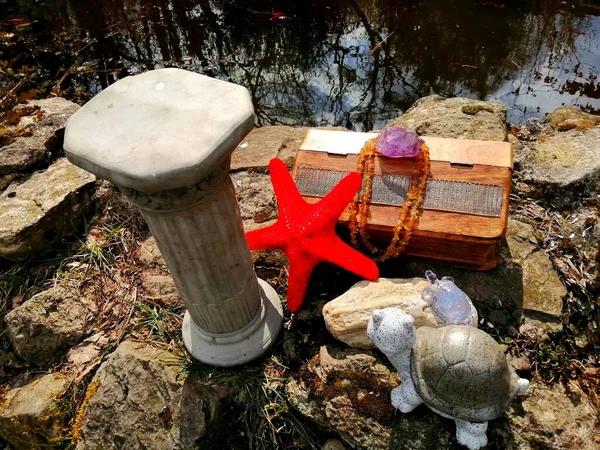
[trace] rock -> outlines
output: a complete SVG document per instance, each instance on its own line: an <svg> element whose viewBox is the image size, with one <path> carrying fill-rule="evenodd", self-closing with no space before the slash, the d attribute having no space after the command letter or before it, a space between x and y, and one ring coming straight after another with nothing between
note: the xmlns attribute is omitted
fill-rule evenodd
<svg viewBox="0 0 600 450"><path fill-rule="evenodd" d="M20 137L14 142L2 148L0 155L0 175L6 175L24 171L38 163L49 159L51 155L50 151L46 147L46 142L44 138L37 136L30 136L26 137Z"/></svg>
<svg viewBox="0 0 600 450"><path fill-rule="evenodd" d="M166 267L166 263L159 249L155 239L152 235L150 237L144 240L141 244L138 251L138 259L145 265Z"/></svg>
<svg viewBox="0 0 600 450"><path fill-rule="evenodd" d="M527 313L548 316L559 321L562 319L562 301L567 292L546 253L538 247L531 225L509 218L507 239L513 264L521 265L523 276L523 308Z"/></svg>
<svg viewBox="0 0 600 450"><path fill-rule="evenodd" d="M59 97L48 99L31 101L19 107L40 106L42 115L39 121L31 117L22 117L18 127L29 127L32 131L32 135L27 137L20 137L14 142L3 148L0 154L0 176L29 169L41 162L46 161L60 148L66 120L80 107L76 104Z"/></svg>
<svg viewBox="0 0 600 450"><path fill-rule="evenodd" d="M15 173L14 173L3 176L0 176L0 191L2 191L6 189L11 183L19 178L19 174Z"/></svg>
<svg viewBox="0 0 600 450"><path fill-rule="evenodd" d="M328 347L321 347L320 353L308 362L298 373L289 380L286 386L287 396L292 406L306 416L316 421L320 425L339 433L341 437L353 447L376 449L389 449L390 429L388 425L394 416L394 409L390 402L390 392L399 382L398 377L376 359L372 353L352 350L340 350Z"/></svg>
<svg viewBox="0 0 600 450"><path fill-rule="evenodd" d="M94 390L75 430L77 450L107 448L158 450L169 450L193 448L195 443L205 434L208 423L216 416L220 397L196 376L181 377L176 366L164 365L174 357L166 351L131 341L124 341L99 369L91 383Z"/></svg>
<svg viewBox="0 0 600 450"><path fill-rule="evenodd" d="M244 170L253 171L267 171L269 162L273 157L279 157L290 169L293 165L296 154L307 132L311 128L305 127L273 126L264 126L266 127L256 128L245 137L232 154L231 167L232 172ZM347 131L341 127L323 127L320 129L337 130Z"/></svg>
<svg viewBox="0 0 600 450"><path fill-rule="evenodd" d="M270 179L269 175L263 173L249 172L239 172L231 174L232 181L234 185L242 219L244 222L251 221L257 224L263 224L277 217L277 211L273 188Z"/></svg>
<svg viewBox="0 0 600 450"><path fill-rule="evenodd" d="M60 408L57 402L64 394L71 382L70 378L61 374L53 373L36 379L24 386L13 388L4 394L0 394L0 437L6 440L17 449L28 449L39 448L38 445L48 445L53 438L58 437L61 433L64 425L63 421L66 411Z"/></svg>
<svg viewBox="0 0 600 450"><path fill-rule="evenodd" d="M180 301L179 292L171 275L155 274L151 274L145 273L142 278L142 284L148 296L166 303L176 303Z"/></svg>
<svg viewBox="0 0 600 450"><path fill-rule="evenodd" d="M8 313L5 317L7 334L13 346L14 351L22 358L37 365L42 365L52 360L58 352L78 343L86 331L88 309L84 306L76 292L59 287L50 289L36 295Z"/></svg>
<svg viewBox="0 0 600 450"><path fill-rule="evenodd" d="M22 259L33 253L44 252L53 244L74 232L83 225L86 214L91 211L90 191L95 180L93 175L74 166L64 159L60 159L45 171L35 174L27 181L13 189L12 186L0 195L0 256L9 259Z"/></svg>
<svg viewBox="0 0 600 450"><path fill-rule="evenodd" d="M22 106L39 106L43 114L40 120L35 122L40 129L40 133L46 136L51 132L50 129L59 130L64 130L67 120L81 107L77 104L59 97L45 99L33 100ZM30 117L25 117L21 119L20 125L25 126L30 123L34 123Z"/></svg>
<svg viewBox="0 0 600 450"><path fill-rule="evenodd" d="M600 124L600 115L589 114L582 111L575 107L569 106L567 107L560 107L556 109L551 113L550 113L546 119L549 125L558 129L561 131L566 131L571 129L584 130Z"/></svg>
<svg viewBox="0 0 600 450"><path fill-rule="evenodd" d="M432 95L419 100L400 117L391 122L388 126L397 126L414 130L421 135L465 139L472 139L496 141L505 141L507 137L506 128L506 106L500 101L481 101L458 97L445 99L437 95Z"/></svg>
<svg viewBox="0 0 600 450"><path fill-rule="evenodd" d="M459 287L470 297L479 312L480 321L483 325L497 327L518 326L524 317L539 320L550 326L560 325L562 317L562 302L566 292L548 257L537 245L531 226L511 219L509 223L505 244L502 249L502 261L494 270L480 272L421 262L412 262L407 265L413 275L423 274L425 270L432 270L439 276L452 276Z"/></svg>
<svg viewBox="0 0 600 450"><path fill-rule="evenodd" d="M372 450L462 450L455 437L456 428L453 421L442 417L422 405L406 415L391 409L390 392L399 382L371 353L322 347L320 353L287 382L286 391L290 403L302 413L330 431L338 433L351 447ZM577 391L569 392L563 385L544 386L534 383L530 387L527 395L515 399L504 416L489 422L487 433L489 441L486 449L505 450L566 449L577 448L590 450L599 448L600 438L595 412L585 395Z"/></svg>
<svg viewBox="0 0 600 450"><path fill-rule="evenodd" d="M283 251L275 249L271 249L269 250L255 250L251 251L252 260L258 277L265 280L277 279L281 276L282 272L288 265L287 255ZM244 223L245 232L250 231L253 229L265 227L268 224L256 224L250 220Z"/></svg>
<svg viewBox="0 0 600 450"><path fill-rule="evenodd" d="M509 424L515 439L517 450L532 450L542 448L592 450L600 448L600 428L596 422L596 415L587 396L570 395L569 391L561 384L556 384L549 387L534 383L530 388L528 395L522 398L521 403L515 403L508 411Z"/></svg>
<svg viewBox="0 0 600 450"><path fill-rule="evenodd" d="M529 118L523 123L523 127L532 135L537 135L543 132L544 130L544 125L539 119L535 118Z"/></svg>
<svg viewBox="0 0 600 450"><path fill-rule="evenodd" d="M328 439L322 447L321 450L346 450L346 448L343 443L339 440L335 439Z"/></svg>
<svg viewBox="0 0 600 450"><path fill-rule="evenodd" d="M367 335L367 325L373 310L391 307L398 307L414 317L417 326L426 326L437 327L442 325L441 321L436 317L431 307L422 299L421 294L424 288L431 284L423 278L397 279L381 278L375 282L363 281L358 282L343 294L326 304L323 309L323 316L327 328L334 337L352 347L365 348L374 348Z"/></svg>
<svg viewBox="0 0 600 450"><path fill-rule="evenodd" d="M527 159L522 165L519 175L523 182L530 184L539 189L543 198L558 207L564 207L571 208L574 203L580 203L583 198L600 193L600 126L583 131L573 130L552 135L544 140L539 140L531 144L531 153Z"/></svg>

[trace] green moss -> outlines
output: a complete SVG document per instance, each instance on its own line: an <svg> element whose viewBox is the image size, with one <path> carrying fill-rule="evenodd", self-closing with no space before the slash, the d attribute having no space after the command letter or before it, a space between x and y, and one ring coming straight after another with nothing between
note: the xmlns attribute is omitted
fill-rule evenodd
<svg viewBox="0 0 600 450"><path fill-rule="evenodd" d="M461 108L462 113L469 115L475 115L482 111L486 111L494 114L494 110L491 106L483 104L472 104L470 105L466 105Z"/></svg>
<svg viewBox="0 0 600 450"><path fill-rule="evenodd" d="M565 167L572 167L578 164L580 156L580 152L578 152L576 146L566 142L562 142L558 144L549 144L540 146L534 150L533 155L534 162L539 163L551 163L554 165L559 165Z"/></svg>

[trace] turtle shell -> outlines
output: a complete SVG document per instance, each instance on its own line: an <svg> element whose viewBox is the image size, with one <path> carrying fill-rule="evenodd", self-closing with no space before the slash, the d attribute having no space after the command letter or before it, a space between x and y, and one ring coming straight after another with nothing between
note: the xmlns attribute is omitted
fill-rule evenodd
<svg viewBox="0 0 600 450"><path fill-rule="evenodd" d="M476 328L462 325L437 328L422 327L417 329L416 339L411 358L411 373L417 392L426 404L441 414L473 422L482 422L494 419L502 415L518 390L517 383L518 377L513 369L509 367L505 356L497 342L486 333Z"/></svg>

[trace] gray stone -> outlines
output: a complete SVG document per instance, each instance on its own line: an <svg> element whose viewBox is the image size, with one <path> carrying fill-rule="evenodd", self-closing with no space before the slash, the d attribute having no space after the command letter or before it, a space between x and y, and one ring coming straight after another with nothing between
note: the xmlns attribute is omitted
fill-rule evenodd
<svg viewBox="0 0 600 450"><path fill-rule="evenodd" d="M509 425L514 437L515 444L514 448L521 450L533 450L542 448L553 449L564 449L597 450L600 446L600 428L597 422L597 415L589 399L583 394L559 384L548 386L540 384L533 384L528 395L509 409L508 414Z"/></svg>
<svg viewBox="0 0 600 450"><path fill-rule="evenodd" d="M491 325L495 327L519 326L523 316L549 323L553 325L560 324L562 317L562 302L567 291L555 271L549 258L538 246L530 225L510 219L508 227L506 241L503 246L501 263L493 270L482 272L420 262L412 262L407 265L411 273L418 275L429 269L441 276L451 276L455 281L456 285L468 295L479 312L480 322L485 326Z"/></svg>
<svg viewBox="0 0 600 450"><path fill-rule="evenodd" d="M45 137L52 133L51 129L58 130L64 129L68 119L81 107L77 104L60 97L56 97L47 99L33 100L29 101L25 106L39 106L43 114L39 121L34 121L29 117L22 118L20 124L26 126L31 123L40 128L40 133Z"/></svg>
<svg viewBox="0 0 600 450"><path fill-rule="evenodd" d="M100 368L91 383L96 388L84 412L84 418L80 429L75 430L77 450L108 448L121 448L131 450L171 450L195 448L195 444L206 432L206 428L217 414L220 398L214 390L205 384L195 375L181 376L171 353L140 343L125 340Z"/></svg>
<svg viewBox="0 0 600 450"><path fill-rule="evenodd" d="M345 350L323 347L319 353L289 379L286 388L288 399L297 410L331 432L338 433L349 447L372 450L461 450L466 448L458 444L454 435L455 427L453 422L440 416L422 405L409 414L394 414L390 402L390 391L400 383L395 374L389 372L372 353L367 351ZM486 448L504 450L569 449L596 450L600 444L600 435L595 413L586 396L574 390L570 391L559 383L550 387L533 383L525 397L517 397L504 416L490 422L487 431L489 442Z"/></svg>
<svg viewBox="0 0 600 450"><path fill-rule="evenodd" d="M0 155L0 175L6 175L24 171L38 163L49 159L51 154L46 145L46 140L39 136L35 136L20 137L10 144L2 148Z"/></svg>
<svg viewBox="0 0 600 450"><path fill-rule="evenodd" d="M562 317L562 301L567 292L547 255L538 245L531 225L515 220L510 218L508 226L507 240L510 251L512 264L520 265L523 273L523 309L534 316L536 313L549 316L559 321Z"/></svg>
<svg viewBox="0 0 600 450"><path fill-rule="evenodd" d="M236 198L238 202L243 222L252 221L257 224L262 224L277 217L277 211L273 188L270 179L269 175L263 173L243 171L231 174L231 178L236 191Z"/></svg>
<svg viewBox="0 0 600 450"><path fill-rule="evenodd" d="M45 171L36 174L22 184L13 188L12 186L0 195L0 257L11 259L21 259L33 253L46 251L51 245L76 231L83 223L85 215L91 211L90 191L95 180L93 175L72 165L64 159L60 159Z"/></svg>
<svg viewBox="0 0 600 450"><path fill-rule="evenodd" d="M551 113L550 113L546 119L549 125L558 129L561 131L566 131L571 129L584 130L600 124L600 115L589 114L582 111L575 107L568 106L566 107L560 107L556 109Z"/></svg>
<svg viewBox="0 0 600 450"><path fill-rule="evenodd" d="M151 298L166 303L176 303L180 301L178 290L173 279L170 275L145 273L142 278L142 285L147 295Z"/></svg>
<svg viewBox="0 0 600 450"><path fill-rule="evenodd" d="M544 140L540 139L530 145L530 154L522 164L522 168L519 173L521 180L539 189L541 197L559 207L572 207L573 203L578 203L587 196L592 196L600 193L600 127L595 127L583 131L573 130L552 135Z"/></svg>
<svg viewBox="0 0 600 450"><path fill-rule="evenodd" d="M418 327L422 326L437 327L443 324L434 313L432 309L421 297L423 289L430 285L426 279L422 278L400 279L391 279L381 278L375 282L363 281L358 282L343 294L326 304L323 309L323 317L328 331L337 339L352 347L365 348L373 348L374 346L367 335L367 326L373 310L394 307L401 309L414 317Z"/></svg>
<svg viewBox="0 0 600 450"><path fill-rule="evenodd" d="M232 150L253 127L255 119L251 98L246 88L188 71L173 68L156 70L122 79L91 100L72 116L66 127L64 148L68 158L79 166L122 187L152 193L192 186L212 174L227 158ZM142 159L140 146L144 146Z"/></svg>
<svg viewBox="0 0 600 450"><path fill-rule="evenodd" d="M52 361L58 352L78 343L86 331L87 317L89 312L79 298L79 294L64 288L56 287L38 294L11 311L5 317L7 334L13 346L14 351L22 358L30 362L40 365Z"/></svg>
<svg viewBox="0 0 600 450"><path fill-rule="evenodd" d="M60 147L60 142L62 138L65 124L68 118L80 107L76 104L59 97L55 98L30 101L25 106L39 106L42 113L41 120L37 120L33 117L22 117L18 127L28 127L32 132L32 136L20 137L14 142L3 148L0 154L0 176L26 170L49 159L57 147Z"/></svg>
<svg viewBox="0 0 600 450"><path fill-rule="evenodd" d="M268 174L258 172L241 171L230 174L234 185L245 232L267 227L273 224L278 215L273 188ZM287 256L280 250L257 250L251 252L254 265L258 276L264 279L269 279L275 272L279 273L282 268L287 264Z"/></svg>
<svg viewBox="0 0 600 450"><path fill-rule="evenodd" d="M305 127L273 126L264 126L266 127L256 128L249 133L238 146L232 155L231 170L234 171L246 170L251 171L267 171L269 162L273 158L277 157L283 160L289 169L293 166L296 154L300 147L309 128ZM348 131L344 127L323 127L320 129Z"/></svg>
<svg viewBox="0 0 600 450"><path fill-rule="evenodd" d="M138 250L138 257L141 262L146 265L153 266L157 266L166 267L166 263L163 258L157 245L155 238L151 236L142 242Z"/></svg>
<svg viewBox="0 0 600 450"><path fill-rule="evenodd" d="M36 379L22 386L14 388L5 393L0 395L0 437L4 439L17 449L27 450L50 444L52 439L58 437L62 432L66 411L58 406L58 401L64 394L71 382L70 378L62 374L54 373Z"/></svg>
<svg viewBox="0 0 600 450"><path fill-rule="evenodd" d="M497 141L505 141L507 136L506 131L506 106L500 101L481 101L458 97L445 99L437 95L432 95L419 100L400 117L391 122L388 126L397 126L414 130L421 135L463 139L471 139Z"/></svg>
<svg viewBox="0 0 600 450"><path fill-rule="evenodd" d="M373 449L389 449L390 429L387 425L392 419L394 411L389 400L390 392L398 383L398 377L391 372L370 353L351 350L341 350L330 347L321 347L320 353L301 368L298 374L290 379L286 386L287 397L292 405L304 415L314 420L320 425L339 433L342 439L354 447Z"/></svg>

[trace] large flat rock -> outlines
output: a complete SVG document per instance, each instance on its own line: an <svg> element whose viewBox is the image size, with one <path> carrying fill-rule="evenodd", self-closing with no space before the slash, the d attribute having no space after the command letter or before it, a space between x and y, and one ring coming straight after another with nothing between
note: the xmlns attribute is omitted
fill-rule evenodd
<svg viewBox="0 0 600 450"><path fill-rule="evenodd" d="M514 447L520 450L553 449L564 449L595 450L600 448L600 427L597 421L597 414L587 397L574 395L564 385L558 384L548 386L537 383L533 383L529 389L529 394L522 398L509 409L508 414L509 426L514 437Z"/></svg>
<svg viewBox="0 0 600 450"><path fill-rule="evenodd" d="M0 256L9 259L22 259L33 253L46 251L52 244L71 234L83 224L84 217L91 209L90 192L96 179L93 175L72 165L64 158L57 161L45 171L35 174L25 182L13 188L12 186L0 195Z"/></svg>
<svg viewBox="0 0 600 450"><path fill-rule="evenodd" d="M61 434L66 411L58 407L58 401L67 389L71 382L70 378L62 374L55 373L36 378L27 384L12 389L0 396L0 437L4 439L17 449L26 450L51 446L51 440Z"/></svg>
<svg viewBox="0 0 600 450"><path fill-rule="evenodd" d="M575 129L564 132L558 132L544 139L539 139L529 145L529 153L523 164L520 176L523 181L538 188L542 197L556 205L570 207L575 202L580 202L585 196L592 196L600 193L600 127L594 127L582 131Z"/></svg>
<svg viewBox="0 0 600 450"><path fill-rule="evenodd" d="M209 422L216 416L220 398L196 376L180 376L177 365L173 365L174 356L165 351L140 343L125 340L100 368L91 383L93 391L85 411L81 428L75 430L76 450L91 450L117 447L130 450L173 450L193 448L197 440L204 435Z"/></svg>
<svg viewBox="0 0 600 450"><path fill-rule="evenodd" d="M562 300L568 292L559 277L546 253L539 247L531 225L516 220L510 219L507 237L511 258L511 264L520 265L523 276L523 309L532 314L537 313L553 317L559 320L562 318Z"/></svg>
<svg viewBox="0 0 600 450"><path fill-rule="evenodd" d="M460 97L446 99L437 95L432 95L419 100L400 117L391 122L388 126L396 126L414 130L421 135L451 138L499 141L505 141L507 136L506 107L501 101L481 101Z"/></svg>
<svg viewBox="0 0 600 450"><path fill-rule="evenodd" d="M59 352L77 344L86 332L86 327L89 311L80 300L79 294L66 288L58 287L47 290L36 295L8 313L5 317L7 334L13 346L14 351L22 358L32 363L39 365L52 361Z"/></svg>
<svg viewBox="0 0 600 450"><path fill-rule="evenodd" d="M373 310L391 307L399 308L414 317L416 326L439 327L443 324L434 313L432 307L421 298L422 291L430 284L425 278L397 279L381 278L375 282L363 281L358 282L342 295L327 303L323 309L323 317L328 331L337 339L352 347L363 348L370 348L374 347L367 335L367 326Z"/></svg>
<svg viewBox="0 0 600 450"><path fill-rule="evenodd" d="M336 432L353 447L375 449L388 449L392 432L388 425L395 414L390 401L390 392L398 383L398 377L385 366L371 352L338 349L331 347L321 347L320 353L303 366L300 373L290 379L286 386L286 392L291 405L304 415L314 420L320 425Z"/></svg>
<svg viewBox="0 0 600 450"><path fill-rule="evenodd" d="M31 136L19 137L12 143L0 149L0 176L25 171L49 159L54 151L60 147L67 119L80 107L76 104L59 97L56 98L30 101L24 107L40 107L41 115L39 121L35 115L22 117L18 127L26 127L31 130Z"/></svg>
<svg viewBox="0 0 600 450"><path fill-rule="evenodd" d="M309 128L305 127L273 126L266 126L264 127L256 128L249 133L236 148L232 155L231 162L231 170L235 172L244 170L253 171L267 171L269 162L272 158L279 157L290 168L293 166L296 154L300 147ZM324 127L321 129L338 130L347 131L342 127Z"/></svg>
<svg viewBox="0 0 600 450"><path fill-rule="evenodd" d="M322 347L319 353L290 378L286 387L287 396L292 406L305 416L339 435L352 448L371 450L461 450L465 448L456 442L454 421L441 417L423 404L407 415L397 411L391 406L390 391L401 382L395 373L382 364L379 354L363 351ZM592 450L600 447L600 435L595 413L585 395L574 401L563 385L545 386L534 382L524 397L516 397L504 416L489 422L487 433L489 442L486 448L508 450L570 449Z"/></svg>

